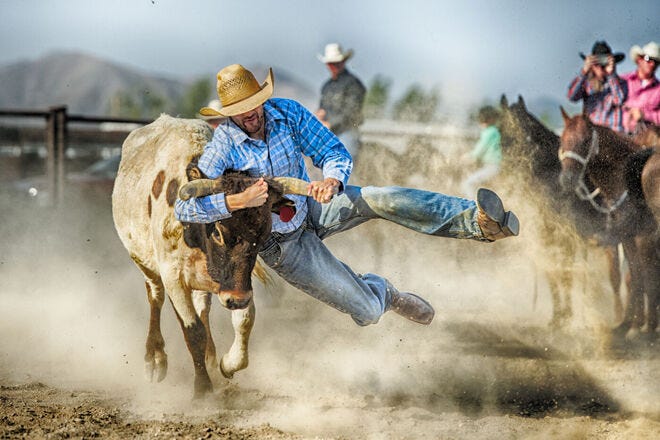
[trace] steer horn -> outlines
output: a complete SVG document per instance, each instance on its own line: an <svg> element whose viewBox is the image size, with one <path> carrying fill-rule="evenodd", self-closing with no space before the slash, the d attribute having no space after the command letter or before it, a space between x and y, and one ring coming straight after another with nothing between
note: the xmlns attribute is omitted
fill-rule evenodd
<svg viewBox="0 0 660 440"><path fill-rule="evenodd" d="M281 185L282 185L284 194L308 195L309 182L301 179L290 177L275 177L273 180Z"/></svg>
<svg viewBox="0 0 660 440"><path fill-rule="evenodd" d="M220 192L220 180L206 179L197 179L186 183L179 189L179 198L182 200L187 200L193 197L200 197L209 195ZM273 180L281 185L285 194L308 195L308 190L309 182L304 180L291 177L275 177Z"/></svg>
<svg viewBox="0 0 660 440"><path fill-rule="evenodd" d="M179 189L179 198L182 200L187 200L193 197L200 197L210 195L219 192L220 182L221 181L209 179L197 179L186 183Z"/></svg>

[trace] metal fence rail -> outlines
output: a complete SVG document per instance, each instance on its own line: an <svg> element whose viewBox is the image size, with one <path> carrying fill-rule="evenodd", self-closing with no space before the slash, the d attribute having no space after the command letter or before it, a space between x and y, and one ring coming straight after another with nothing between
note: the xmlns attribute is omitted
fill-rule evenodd
<svg viewBox="0 0 660 440"><path fill-rule="evenodd" d="M23 118L40 118L45 120L44 138L47 152L46 161L46 173L50 188L54 196L53 200L56 204L61 202L64 194L65 173L64 166L64 154L69 142L69 123L125 123L145 125L153 121L149 119L141 119L100 116L102 117L71 114L68 114L66 106L53 106L46 110L40 109L0 109L0 117Z"/></svg>

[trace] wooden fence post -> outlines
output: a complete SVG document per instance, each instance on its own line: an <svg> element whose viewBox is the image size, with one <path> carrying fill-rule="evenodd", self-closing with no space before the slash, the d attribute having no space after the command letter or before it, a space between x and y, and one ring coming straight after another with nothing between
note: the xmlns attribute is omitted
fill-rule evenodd
<svg viewBox="0 0 660 440"><path fill-rule="evenodd" d="M63 199L65 180L65 175L64 156L67 140L66 141L67 125L67 113L66 106L50 107L47 119L46 141L47 151L47 164L46 169L52 196L51 203L55 205L59 205Z"/></svg>

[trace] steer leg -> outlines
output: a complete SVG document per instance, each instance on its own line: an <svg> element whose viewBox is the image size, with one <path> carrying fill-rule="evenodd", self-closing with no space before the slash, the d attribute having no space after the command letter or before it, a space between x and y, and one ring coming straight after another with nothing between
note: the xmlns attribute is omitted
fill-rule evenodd
<svg viewBox="0 0 660 440"><path fill-rule="evenodd" d="M212 384L206 368L205 358L206 348L206 331L201 319L197 315L193 303L191 291L184 289L177 281L170 286L167 286L166 290L174 308L182 329L187 346L192 357L195 371L194 390L194 398L198 398L202 397L207 393L213 390Z"/></svg>
<svg viewBox="0 0 660 440"><path fill-rule="evenodd" d="M246 368L248 365L248 343L251 330L253 326L256 312L254 304L254 300L252 300L247 308L232 311L232 323L235 333L235 338L232 345L229 350L222 358L220 365L220 371L226 378L232 378L234 373L239 370Z"/></svg>
<svg viewBox="0 0 660 440"><path fill-rule="evenodd" d="M168 364L167 363L167 356L164 350L165 343L162 334L160 324L161 311L164 301L164 291L162 281L158 278L153 277L146 280L147 297L150 307L150 313L149 326L146 344L146 351L144 359L145 363L145 374L147 379L151 382L160 382L166 377Z"/></svg>
<svg viewBox="0 0 660 440"><path fill-rule="evenodd" d="M205 328L206 334L206 353L205 355L207 371L213 371L218 368L216 348L211 331L209 317L211 305L212 295L210 292L195 290L192 292L193 298L193 303L197 314L200 318Z"/></svg>

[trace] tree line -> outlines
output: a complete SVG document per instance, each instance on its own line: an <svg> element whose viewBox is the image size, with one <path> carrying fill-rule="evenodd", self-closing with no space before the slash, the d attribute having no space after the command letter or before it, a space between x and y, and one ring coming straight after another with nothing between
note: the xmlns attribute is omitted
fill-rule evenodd
<svg viewBox="0 0 660 440"><path fill-rule="evenodd" d="M205 106L215 94L213 82L205 78L194 81L188 85L180 97L174 98L136 87L118 92L112 97L108 106L108 112L109 116L140 118L156 118L163 112L174 114L186 118L194 118L201 107ZM391 93L392 80L381 75L376 75L368 86L364 106L364 113L366 118L389 118L402 121L423 122L429 122L435 119L440 101L440 94L437 88L426 90L418 84L410 85L398 99L392 100Z"/></svg>

